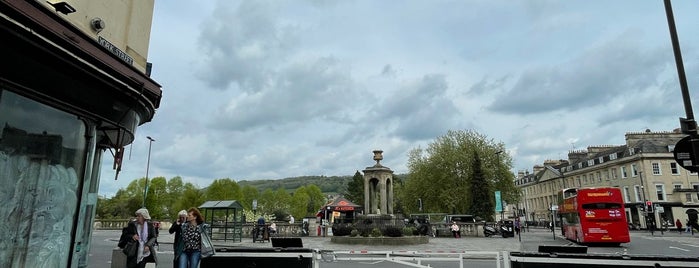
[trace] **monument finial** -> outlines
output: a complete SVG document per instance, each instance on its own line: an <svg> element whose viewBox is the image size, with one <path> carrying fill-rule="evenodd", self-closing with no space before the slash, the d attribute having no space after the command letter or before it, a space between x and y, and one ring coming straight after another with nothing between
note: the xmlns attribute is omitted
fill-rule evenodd
<svg viewBox="0 0 699 268"><path fill-rule="evenodd" d="M376 162L376 165L379 166L380 166L380 162L383 158L382 153L384 151L380 150L375 150L373 151L374 155L373 158Z"/></svg>

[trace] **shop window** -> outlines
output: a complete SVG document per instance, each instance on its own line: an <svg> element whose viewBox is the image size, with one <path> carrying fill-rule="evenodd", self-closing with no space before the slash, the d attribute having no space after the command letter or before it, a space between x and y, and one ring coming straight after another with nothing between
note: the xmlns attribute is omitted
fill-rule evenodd
<svg viewBox="0 0 699 268"><path fill-rule="evenodd" d="M72 247L71 238L74 231L80 191L86 153L86 125L76 116L56 109L0 88L0 159L0 198L3 202L0 212L5 218L0 225L3 231L4 239L0 239L0 267L68 267Z"/></svg>

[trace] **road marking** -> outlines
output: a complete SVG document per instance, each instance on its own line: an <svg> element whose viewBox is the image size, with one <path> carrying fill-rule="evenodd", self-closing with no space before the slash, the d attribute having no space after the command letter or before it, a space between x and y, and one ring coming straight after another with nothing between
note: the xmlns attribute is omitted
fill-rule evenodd
<svg viewBox="0 0 699 268"><path fill-rule="evenodd" d="M682 245L692 247L699 248L699 245L687 244L684 244Z"/></svg>
<svg viewBox="0 0 699 268"><path fill-rule="evenodd" d="M689 250L677 247L670 246L669 248L681 250L687 252L691 250Z"/></svg>
<svg viewBox="0 0 699 268"><path fill-rule="evenodd" d="M384 261L382 260L378 261L372 262L360 262L358 263L373 265L380 263L381 263Z"/></svg>

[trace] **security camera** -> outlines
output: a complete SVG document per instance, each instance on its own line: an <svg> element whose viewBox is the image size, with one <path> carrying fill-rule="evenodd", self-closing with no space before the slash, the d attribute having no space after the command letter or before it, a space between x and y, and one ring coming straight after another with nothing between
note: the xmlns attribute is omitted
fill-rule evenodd
<svg viewBox="0 0 699 268"><path fill-rule="evenodd" d="M99 33L99 32L103 30L106 26L105 21L100 18L93 18L90 23L92 29Z"/></svg>

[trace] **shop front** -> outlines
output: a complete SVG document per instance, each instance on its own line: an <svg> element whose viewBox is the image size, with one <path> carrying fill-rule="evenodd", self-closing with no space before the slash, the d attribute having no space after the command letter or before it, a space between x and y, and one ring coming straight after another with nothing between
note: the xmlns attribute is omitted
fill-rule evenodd
<svg viewBox="0 0 699 268"><path fill-rule="evenodd" d="M35 1L0 1L0 83L0 183L1 212L6 218L0 225L0 231L8 237L0 240L0 267L86 267L98 192L101 161L113 161L118 174L123 147L133 141L136 128L152 119L161 99L161 86L131 65L126 63L60 17L55 11L49 10Z"/></svg>

